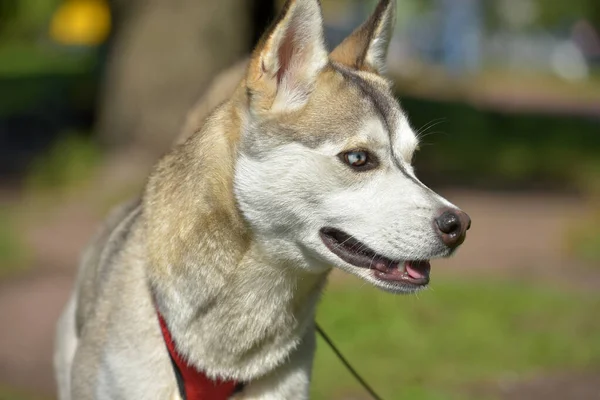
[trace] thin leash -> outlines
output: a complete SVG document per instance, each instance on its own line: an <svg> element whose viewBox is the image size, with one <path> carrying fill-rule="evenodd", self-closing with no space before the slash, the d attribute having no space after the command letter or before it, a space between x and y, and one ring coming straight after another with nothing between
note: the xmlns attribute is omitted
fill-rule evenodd
<svg viewBox="0 0 600 400"><path fill-rule="evenodd" d="M374 400L383 400L374 390L360 375L351 365L338 349L329 337L320 326L319 324L316 324L316 328L318 332L332 350L348 370L361 385L371 396Z"/></svg>

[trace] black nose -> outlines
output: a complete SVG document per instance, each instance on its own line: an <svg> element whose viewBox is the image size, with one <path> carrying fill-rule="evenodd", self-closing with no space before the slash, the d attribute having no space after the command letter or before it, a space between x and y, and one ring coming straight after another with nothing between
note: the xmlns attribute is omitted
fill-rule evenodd
<svg viewBox="0 0 600 400"><path fill-rule="evenodd" d="M446 209L435 220L437 228L445 245L452 248L456 248L463 243L466 237L466 231L471 227L471 218L465 213L456 209Z"/></svg>

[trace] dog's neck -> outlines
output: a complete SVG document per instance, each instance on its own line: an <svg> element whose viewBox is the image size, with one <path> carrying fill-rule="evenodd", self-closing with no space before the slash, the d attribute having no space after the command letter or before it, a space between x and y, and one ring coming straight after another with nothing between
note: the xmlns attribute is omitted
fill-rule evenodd
<svg viewBox="0 0 600 400"><path fill-rule="evenodd" d="M221 377L244 381L263 374L279 365L299 343L307 328L313 323L316 304L327 275L310 273L296 265L279 261L267 253L253 235L237 208L233 192L234 167L241 125L240 114L230 102L218 109L207 121L203 129L162 159L149 180L144 198L143 212L149 280L154 296L181 354L210 377Z"/></svg>
<svg viewBox="0 0 600 400"><path fill-rule="evenodd" d="M170 330L180 353L197 368L212 378L224 378L245 382L265 374L285 361L293 349L297 347L314 320L315 308L326 279L326 274L314 275L302 272L292 265L274 265L263 261L263 253L252 244L240 261L229 271L223 272L207 264L190 265L184 272L177 271L171 280L154 285L159 308L168 320Z"/></svg>

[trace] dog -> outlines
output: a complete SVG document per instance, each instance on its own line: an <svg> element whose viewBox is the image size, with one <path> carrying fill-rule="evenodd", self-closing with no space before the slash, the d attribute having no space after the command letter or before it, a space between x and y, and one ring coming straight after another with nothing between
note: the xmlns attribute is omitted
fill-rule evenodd
<svg viewBox="0 0 600 400"><path fill-rule="evenodd" d="M391 293L414 293L429 285L430 259L450 256L464 240L471 221L468 215L418 181L411 163L419 143L384 74L386 56L395 21L395 0L381 0L370 18L329 54L324 43L322 18L319 0L289 0L244 67L244 75L229 99L206 117L201 128L177 145L155 165L141 197L119 207L111 213L82 256L75 287L57 326L55 364L60 400L113 399L308 399L315 344L315 309L331 268L339 268Z"/></svg>

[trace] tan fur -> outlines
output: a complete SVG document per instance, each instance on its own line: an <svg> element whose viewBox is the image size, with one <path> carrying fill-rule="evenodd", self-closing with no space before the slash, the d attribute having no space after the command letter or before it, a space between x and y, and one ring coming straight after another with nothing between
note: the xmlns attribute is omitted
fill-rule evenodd
<svg viewBox="0 0 600 400"><path fill-rule="evenodd" d="M196 103L188 113L182 131L176 140L175 144L183 144L188 138L201 129L206 119L216 108L227 100L230 99L244 77L249 63L249 59L244 59L235 64L217 76L216 77L200 99Z"/></svg>
<svg viewBox="0 0 600 400"><path fill-rule="evenodd" d="M272 237L261 228L259 219L251 217L245 192L253 183L236 181L248 171L240 171L240 158L257 159L266 151L292 144L309 148L322 147L331 141L342 143L344 149L378 145L375 141L350 135L382 113L394 116L399 112L387 81L378 74L382 54L370 54L374 40L388 40L395 2L382 0L373 17L335 51L328 61L322 42L320 13L317 0L291 0L248 62L241 62L220 78L191 112L176 147L158 162L148 181L142 198L116 210L84 255L70 306L65 309L58 331L56 365L61 399L179 399L176 382L158 325L155 306L159 308L183 357L210 376L249 382L237 399L307 399L315 344L314 322L315 308L331 266L309 255L287 256L273 247L288 231L298 228L302 221L288 223L283 232ZM325 163L336 186L353 186L367 175L357 175L330 156ZM353 77L368 83L371 95L348 80ZM296 49L298 40L305 45Z"/></svg>

